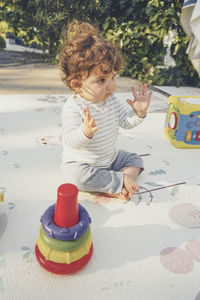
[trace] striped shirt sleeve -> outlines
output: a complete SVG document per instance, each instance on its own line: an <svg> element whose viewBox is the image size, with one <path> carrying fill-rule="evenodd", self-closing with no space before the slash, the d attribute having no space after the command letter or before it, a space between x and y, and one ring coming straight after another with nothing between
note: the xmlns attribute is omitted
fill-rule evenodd
<svg viewBox="0 0 200 300"><path fill-rule="evenodd" d="M63 139L63 143L73 148L76 148L83 147L90 142L90 139L86 137L84 133L83 132L82 123L83 125L83 118L80 113L74 106L67 103L66 103L63 109L62 114L62 123Z"/></svg>

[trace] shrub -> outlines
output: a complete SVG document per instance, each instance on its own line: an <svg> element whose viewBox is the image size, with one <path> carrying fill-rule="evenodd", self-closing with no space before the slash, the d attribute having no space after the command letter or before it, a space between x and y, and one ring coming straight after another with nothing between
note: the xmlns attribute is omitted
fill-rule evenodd
<svg viewBox="0 0 200 300"><path fill-rule="evenodd" d="M152 83L158 85L189 85L200 86L200 80L196 72L188 58L186 51L189 41L184 32L180 23L180 17L183 0L162 0L119 0L119 5L113 5L110 16L106 20L103 27L104 35L109 39L118 43L127 63L121 75L128 76L132 78ZM164 68L164 61L166 50L163 40L170 30L177 31L176 36L171 46L171 54L176 64L174 67Z"/></svg>
<svg viewBox="0 0 200 300"><path fill-rule="evenodd" d="M0 50L3 50L6 46L6 44L4 39L1 35L0 38Z"/></svg>

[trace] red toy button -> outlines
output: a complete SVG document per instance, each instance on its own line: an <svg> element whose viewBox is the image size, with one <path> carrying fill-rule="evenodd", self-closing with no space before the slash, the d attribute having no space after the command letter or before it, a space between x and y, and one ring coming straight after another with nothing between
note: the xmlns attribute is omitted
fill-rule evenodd
<svg viewBox="0 0 200 300"><path fill-rule="evenodd" d="M197 131L196 141L200 141L200 131Z"/></svg>

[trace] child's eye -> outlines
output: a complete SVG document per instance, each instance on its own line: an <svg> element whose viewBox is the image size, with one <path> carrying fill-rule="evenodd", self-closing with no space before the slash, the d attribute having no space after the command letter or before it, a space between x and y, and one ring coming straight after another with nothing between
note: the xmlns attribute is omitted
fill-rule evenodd
<svg viewBox="0 0 200 300"><path fill-rule="evenodd" d="M100 78L98 81L100 83L102 83L106 80L104 78Z"/></svg>

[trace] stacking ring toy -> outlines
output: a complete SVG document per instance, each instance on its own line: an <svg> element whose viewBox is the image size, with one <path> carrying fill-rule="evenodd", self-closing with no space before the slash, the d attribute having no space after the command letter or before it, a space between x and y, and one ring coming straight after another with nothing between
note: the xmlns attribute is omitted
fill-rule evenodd
<svg viewBox="0 0 200 300"><path fill-rule="evenodd" d="M63 241L55 239L50 238L44 230L42 226L40 226L40 237L43 242L50 248L55 250L69 252L73 251L79 248L85 243L89 236L91 231L90 229L90 225L89 225L86 231L79 239L71 241Z"/></svg>
<svg viewBox="0 0 200 300"><path fill-rule="evenodd" d="M91 258L93 251L93 243L90 248L89 253L77 261L74 262L70 264L57 263L50 261L46 260L44 256L41 253L37 245L35 247L35 253L38 261L41 266L48 271L57 274L71 274L77 272L86 266L89 261Z"/></svg>
<svg viewBox="0 0 200 300"><path fill-rule="evenodd" d="M43 241L40 236L40 233L39 235L36 243L41 253L45 258L47 260L53 261L53 262L70 264L71 263L78 260L89 253L89 250L91 246L92 242L92 234L90 233L89 237L87 240L80 248L70 252L67 252L54 250L48 247Z"/></svg>
<svg viewBox="0 0 200 300"><path fill-rule="evenodd" d="M42 226L44 230L50 238L52 238L64 241L68 241L75 240L80 238L82 234L84 234L88 227L91 222L91 220L86 209L79 204L78 206L78 210L79 220L77 224L71 227L66 228L62 228L58 226L54 223L53 218L55 210L55 204L49 207L42 216L41 219Z"/></svg>
<svg viewBox="0 0 200 300"><path fill-rule="evenodd" d="M71 274L76 272L83 268L89 261L93 252L93 247L91 230L90 226L91 220L86 209L79 204L78 203L78 189L75 185L68 183L64 183L57 189L57 199L56 204L49 206L42 216L40 220L41 221L40 230L36 243L35 250L36 257L40 265L46 270L56 274Z"/></svg>

